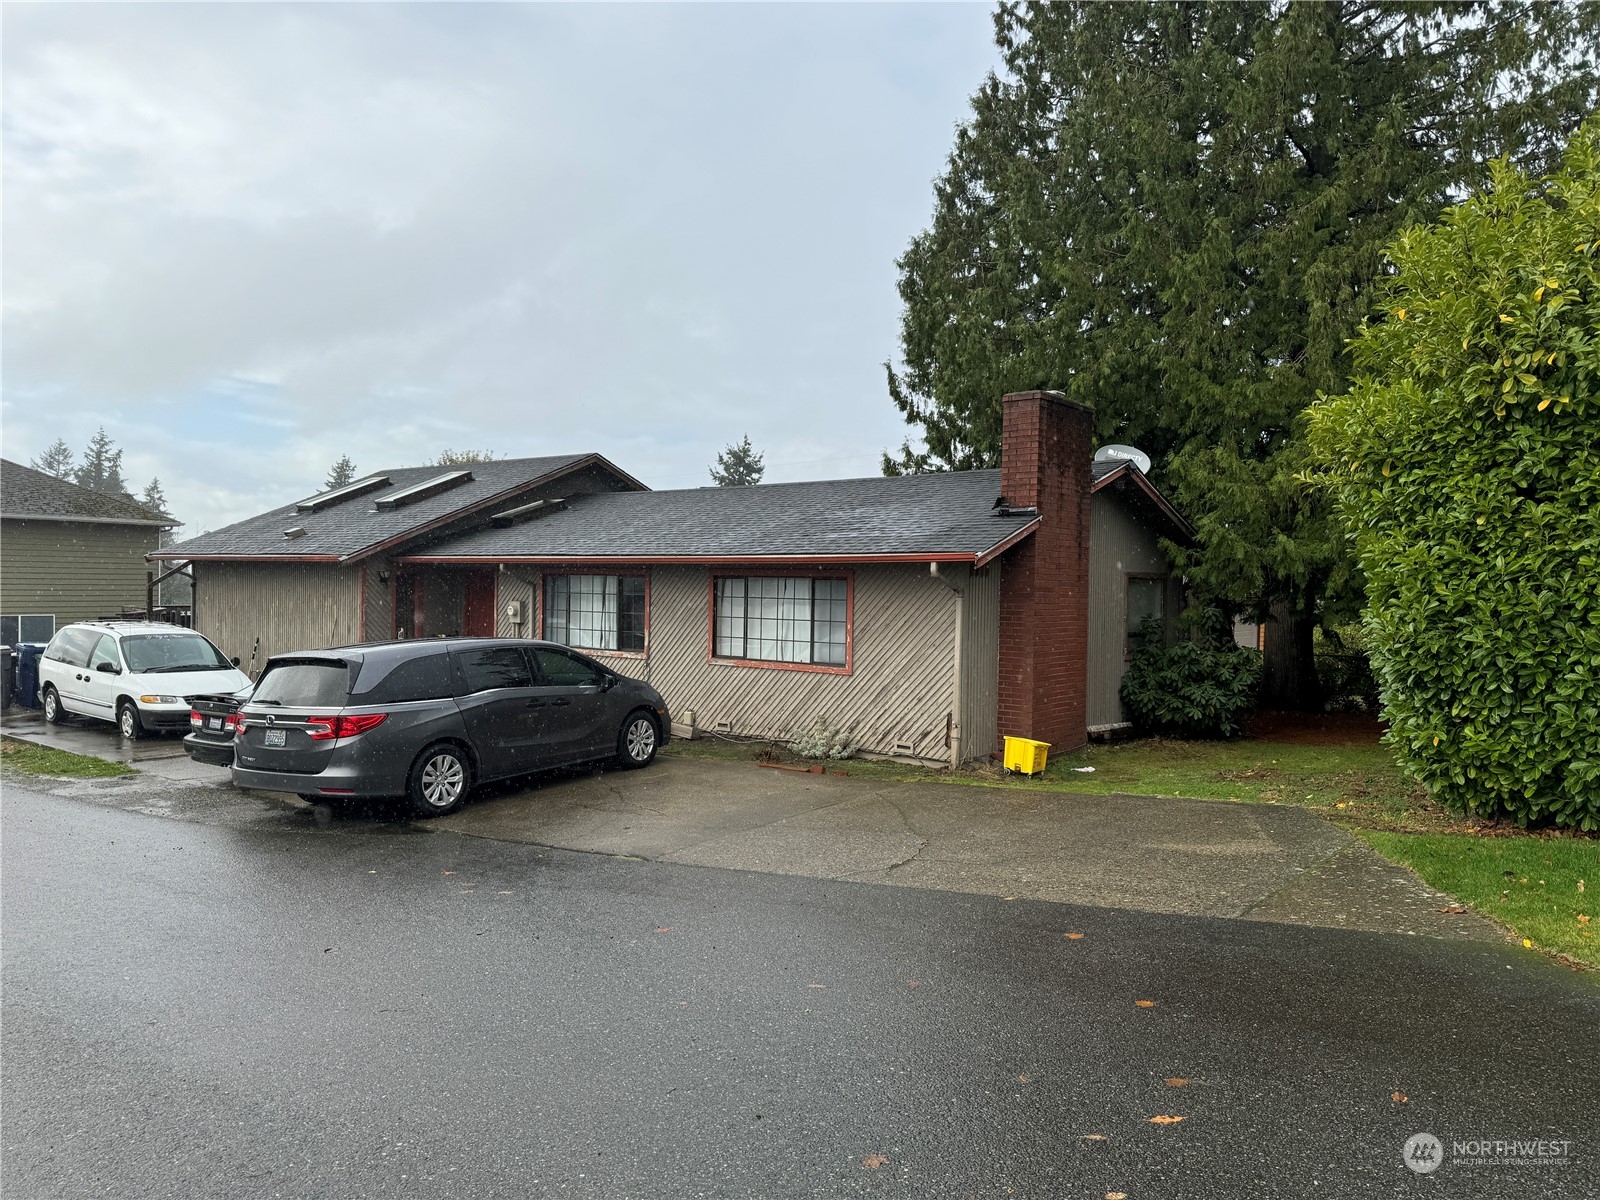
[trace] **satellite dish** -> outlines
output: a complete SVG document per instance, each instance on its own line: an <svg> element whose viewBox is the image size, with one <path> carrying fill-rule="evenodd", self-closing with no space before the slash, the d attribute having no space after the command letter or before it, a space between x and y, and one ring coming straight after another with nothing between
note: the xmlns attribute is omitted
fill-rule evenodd
<svg viewBox="0 0 1600 1200"><path fill-rule="evenodd" d="M1101 446L1094 454L1094 462L1131 462L1145 475L1149 475L1152 465L1149 456L1135 447L1118 444Z"/></svg>

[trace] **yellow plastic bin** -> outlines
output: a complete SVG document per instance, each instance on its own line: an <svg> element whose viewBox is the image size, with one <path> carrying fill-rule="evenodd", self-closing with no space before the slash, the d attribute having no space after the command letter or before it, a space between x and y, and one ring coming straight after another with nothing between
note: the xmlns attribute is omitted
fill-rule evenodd
<svg viewBox="0 0 1600 1200"><path fill-rule="evenodd" d="M1027 775L1035 775L1043 772L1046 766L1049 743L1031 739L1006 736L1004 740L1003 764L1006 770Z"/></svg>

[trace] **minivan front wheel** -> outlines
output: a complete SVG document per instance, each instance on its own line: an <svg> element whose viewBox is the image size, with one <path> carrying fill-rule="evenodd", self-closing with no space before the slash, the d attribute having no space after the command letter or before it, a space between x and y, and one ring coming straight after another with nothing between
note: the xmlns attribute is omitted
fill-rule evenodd
<svg viewBox="0 0 1600 1200"><path fill-rule="evenodd" d="M660 741L657 724L650 715L641 710L630 714L619 733L617 758L622 766L636 769L648 766L655 756Z"/></svg>
<svg viewBox="0 0 1600 1200"><path fill-rule="evenodd" d="M133 740L139 738L144 730L136 709L131 702L125 700L119 705L117 715L117 723L120 735L127 740Z"/></svg>
<svg viewBox="0 0 1600 1200"><path fill-rule="evenodd" d="M463 751L453 745L441 744L430 747L419 756L411 772L408 797L413 814L424 817L434 817L448 814L460 806L470 789L471 775L470 766Z"/></svg>

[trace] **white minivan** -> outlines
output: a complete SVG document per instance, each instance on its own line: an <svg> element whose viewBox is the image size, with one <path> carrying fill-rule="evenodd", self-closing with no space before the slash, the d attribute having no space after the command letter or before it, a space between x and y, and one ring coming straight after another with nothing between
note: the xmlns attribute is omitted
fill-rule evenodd
<svg viewBox="0 0 1600 1200"><path fill-rule="evenodd" d="M254 687L250 679L203 635L185 628L158 622L91 621L65 625L50 642L39 661L40 699L46 722L57 723L68 713L114 722L124 738L134 739L147 730L190 729L190 696L226 694L246 699Z"/></svg>

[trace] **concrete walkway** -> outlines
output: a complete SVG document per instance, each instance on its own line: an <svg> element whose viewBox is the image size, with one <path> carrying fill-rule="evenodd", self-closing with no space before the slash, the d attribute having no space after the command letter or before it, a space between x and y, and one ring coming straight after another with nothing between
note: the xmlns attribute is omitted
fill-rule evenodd
<svg viewBox="0 0 1600 1200"><path fill-rule="evenodd" d="M703 866L1167 913L1213 916L1452 938L1501 940L1503 932L1477 915L1442 913L1453 901L1336 827L1294 807L1121 795L1095 796L938 783L891 783L763 769L755 765L663 756L649 770L549 774L482 789L462 812L438 821L410 823L396 804L318 811L293 797L233 789L224 770L191 762L176 736L124 742L109 724L74 721L54 728L26 710L11 710L0 728L7 736L135 766L140 775L123 779L63 781L45 791L153 815L244 828L328 826L377 832L406 828Z"/></svg>

